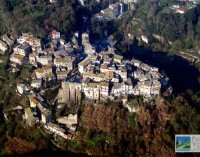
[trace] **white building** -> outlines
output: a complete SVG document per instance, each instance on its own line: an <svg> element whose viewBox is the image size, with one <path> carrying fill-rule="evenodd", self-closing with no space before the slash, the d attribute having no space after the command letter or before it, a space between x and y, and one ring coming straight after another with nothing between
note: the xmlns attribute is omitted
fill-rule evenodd
<svg viewBox="0 0 200 157"><path fill-rule="evenodd" d="M145 96L151 95L151 81L143 81L145 82L140 82L138 85L139 91L140 89L140 94L143 95L147 95Z"/></svg>
<svg viewBox="0 0 200 157"><path fill-rule="evenodd" d="M52 57L50 56L41 56L37 58L37 62L38 62L43 65L48 65L52 63Z"/></svg>
<svg viewBox="0 0 200 157"><path fill-rule="evenodd" d="M32 54L30 54L29 57L29 62L32 64L36 63L37 58L38 56L38 54L34 53Z"/></svg>
<svg viewBox="0 0 200 157"><path fill-rule="evenodd" d="M91 60L87 58L85 59L81 62L78 64L78 68L80 73L83 74L85 69L91 62Z"/></svg>
<svg viewBox="0 0 200 157"><path fill-rule="evenodd" d="M60 32L56 31L57 30L52 30L51 35L52 39L59 39L60 37Z"/></svg>
<svg viewBox="0 0 200 157"><path fill-rule="evenodd" d="M86 98L93 100L99 100L100 98L100 89L98 83L87 83L89 84L82 83L82 90L85 95Z"/></svg>
<svg viewBox="0 0 200 157"><path fill-rule="evenodd" d="M122 61L123 57L119 55L115 54L114 57L114 61L118 63L122 63Z"/></svg>
<svg viewBox="0 0 200 157"><path fill-rule="evenodd" d="M49 74L52 74L52 66L45 66L41 68L35 70L36 78L39 79L43 78L44 77Z"/></svg>
<svg viewBox="0 0 200 157"><path fill-rule="evenodd" d="M99 84L100 88L100 94L105 97L107 97L109 94L109 82L102 82Z"/></svg>
<svg viewBox="0 0 200 157"><path fill-rule="evenodd" d="M23 56L27 56L28 52L30 52L30 46L26 44L27 45L23 44L25 45L19 45L13 49L15 54Z"/></svg>
<svg viewBox="0 0 200 157"><path fill-rule="evenodd" d="M41 122L45 124L50 122L52 119L52 112L51 111L47 109L47 110L42 113L41 116Z"/></svg>
<svg viewBox="0 0 200 157"><path fill-rule="evenodd" d="M185 9L181 7L179 7L178 9L177 7L176 13L183 14L186 12L186 9Z"/></svg>
<svg viewBox="0 0 200 157"><path fill-rule="evenodd" d="M69 131L75 131L77 126L78 120L78 115L76 114L72 115L71 113L70 115L66 117L62 117L58 119L58 123L63 124L67 125L65 126L67 127L71 130Z"/></svg>
<svg viewBox="0 0 200 157"><path fill-rule="evenodd" d="M58 125L50 122L48 123L44 126L47 130L49 130L54 133L66 139L68 139L65 133L65 130Z"/></svg>
<svg viewBox="0 0 200 157"><path fill-rule="evenodd" d="M21 84L17 84L17 92L22 95L26 90L27 92L27 86L26 88L25 84L19 83Z"/></svg>
<svg viewBox="0 0 200 157"><path fill-rule="evenodd" d="M12 54L10 58L10 61L20 65L22 64L24 57L20 55L14 54Z"/></svg>
<svg viewBox="0 0 200 157"><path fill-rule="evenodd" d="M79 3L83 6L86 4L87 0L78 0Z"/></svg>
<svg viewBox="0 0 200 157"><path fill-rule="evenodd" d="M143 34L141 37L142 41L148 44L149 42L149 40L147 36L143 36Z"/></svg>
<svg viewBox="0 0 200 157"><path fill-rule="evenodd" d="M34 117L32 112L30 108L31 107L29 107L25 109L25 119L27 123L31 126L39 122L39 118L38 117Z"/></svg>
<svg viewBox="0 0 200 157"><path fill-rule="evenodd" d="M31 83L31 87L38 89L41 88L42 84L42 79L33 79Z"/></svg>

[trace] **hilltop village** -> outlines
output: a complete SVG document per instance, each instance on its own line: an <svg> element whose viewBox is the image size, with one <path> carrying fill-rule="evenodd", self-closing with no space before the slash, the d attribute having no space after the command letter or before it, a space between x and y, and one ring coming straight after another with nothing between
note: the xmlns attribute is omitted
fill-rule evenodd
<svg viewBox="0 0 200 157"><path fill-rule="evenodd" d="M20 96L25 93L29 100L30 105L28 108L24 108L24 113L23 118L26 123L31 126L39 123L44 127L46 131L57 136L60 136L66 139L73 139L75 134L76 129L78 122L77 107L75 112L66 116L57 116L52 123L54 112L49 107L49 105L46 101L45 97L41 96L41 92L52 88L59 87L58 94L54 100L58 103L57 110L62 107L62 104L81 104L82 99L95 102L111 100L112 101L121 100L123 105L131 112L135 112L136 110L134 106L130 106L128 102L128 95L141 96L146 100L151 99L159 95L161 92L166 94L171 92L172 88L168 88L169 78L162 72L160 73L158 68L149 65L135 59L129 60L125 60L121 54L112 46L114 41L106 39L107 45L106 47L102 47L99 52L96 51L97 45L90 43L88 32L81 34L75 33L71 41L67 42L61 38L61 33L53 29L49 35L47 44L43 44L42 40L29 33L24 33L16 40L10 36L4 35L2 38L0 46L2 53L8 49L8 47L12 48L12 52L10 55L10 73L20 73L21 67L25 65L31 67L32 71L31 75L31 79L23 78L25 81L18 82L16 86L16 91ZM81 37L82 43L78 45L78 37Z"/></svg>

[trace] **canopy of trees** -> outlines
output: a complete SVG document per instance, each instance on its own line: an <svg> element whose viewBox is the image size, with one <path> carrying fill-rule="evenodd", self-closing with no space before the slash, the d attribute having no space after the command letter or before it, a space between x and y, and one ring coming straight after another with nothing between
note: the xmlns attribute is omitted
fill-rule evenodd
<svg viewBox="0 0 200 157"><path fill-rule="evenodd" d="M44 37L45 36L47 32L51 31L53 29L59 30L60 31L66 35L70 35L75 28L76 20L76 15L75 10L73 7L73 0L72 2L64 1L66 0L59 1L55 4L49 4L44 1L40 0L34 0L30 1L24 0L4 0L0 1L0 34L8 33L13 33L14 35L18 35L22 32L30 32L34 33L38 36L40 37Z"/></svg>
<svg viewBox="0 0 200 157"><path fill-rule="evenodd" d="M171 1L167 2L159 1L158 3L150 1L146 1L148 2L144 4L140 4L138 13L138 18L142 18L143 28L146 33L152 35L153 33L156 34L160 35L164 37L169 41L182 40L185 38L198 39L200 39L200 32L199 28L200 24L200 17L199 19L200 13L200 5L188 10L185 14L179 14L171 12L165 12L164 9L168 8L173 4L177 4Z"/></svg>

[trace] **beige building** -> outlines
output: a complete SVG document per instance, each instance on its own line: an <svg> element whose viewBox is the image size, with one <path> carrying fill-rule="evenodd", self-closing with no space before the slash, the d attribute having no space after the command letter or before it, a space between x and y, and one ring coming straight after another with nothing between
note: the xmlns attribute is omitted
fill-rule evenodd
<svg viewBox="0 0 200 157"><path fill-rule="evenodd" d="M74 57L66 56L64 57L56 57L54 60L54 65L57 67L67 67L68 70L72 70L74 68L75 62L75 58Z"/></svg>
<svg viewBox="0 0 200 157"><path fill-rule="evenodd" d="M102 82L99 84L100 90L100 94L104 96L105 97L107 97L109 94L109 82Z"/></svg>
<svg viewBox="0 0 200 157"><path fill-rule="evenodd" d="M140 82L138 85L139 91L140 89L140 94L143 95L150 95L151 93L151 81L143 81L145 82Z"/></svg>
<svg viewBox="0 0 200 157"><path fill-rule="evenodd" d="M36 63L38 55L39 54L33 53L29 55L29 62L32 64Z"/></svg>
<svg viewBox="0 0 200 157"><path fill-rule="evenodd" d="M39 118L38 117L34 117L32 112L30 108L31 107L29 107L25 109L25 119L29 126L30 125L31 126L39 122Z"/></svg>
<svg viewBox="0 0 200 157"><path fill-rule="evenodd" d="M93 100L99 100L100 98L100 89L98 85L100 83L87 83L89 84L84 84L82 88L82 90L86 98Z"/></svg>
<svg viewBox="0 0 200 157"><path fill-rule="evenodd" d="M35 70L36 78L39 79L43 78L44 77L49 75L47 74L52 74L52 66L47 66L49 65L45 66L41 68Z"/></svg>
<svg viewBox="0 0 200 157"><path fill-rule="evenodd" d="M50 56L41 56L37 58L37 62L38 62L44 66L45 65L51 65L52 63L52 57Z"/></svg>
<svg viewBox="0 0 200 157"><path fill-rule="evenodd" d="M115 54L114 57L114 61L118 63L122 63L122 61L123 57L119 55Z"/></svg>
<svg viewBox="0 0 200 157"><path fill-rule="evenodd" d="M63 80L70 76L70 73L72 72L68 71L57 71L56 73L58 81L59 80Z"/></svg>
<svg viewBox="0 0 200 157"><path fill-rule="evenodd" d="M10 58L10 61L20 65L22 64L24 57L20 55L14 54L12 54Z"/></svg>
<svg viewBox="0 0 200 157"><path fill-rule="evenodd" d="M27 56L27 55L30 51L30 46L26 44L22 45L19 45L13 49L15 54L17 54L23 56Z"/></svg>
<svg viewBox="0 0 200 157"><path fill-rule="evenodd" d="M41 122L45 124L50 122L52 119L52 112L50 110L46 109L46 111L44 111L41 115Z"/></svg>
<svg viewBox="0 0 200 157"><path fill-rule="evenodd" d="M35 108L36 107L38 103L40 103L36 98L32 97L29 98L30 106L31 108Z"/></svg>
<svg viewBox="0 0 200 157"><path fill-rule="evenodd" d="M40 88L42 85L42 79L33 79L31 83L31 87L36 88Z"/></svg>
<svg viewBox="0 0 200 157"><path fill-rule="evenodd" d="M83 78L88 78L92 79L92 80L97 82L104 81L106 78L104 73L100 73L94 74L95 73L88 71L90 72L86 72L83 74Z"/></svg>
<svg viewBox="0 0 200 157"><path fill-rule="evenodd" d="M57 120L58 122L58 123L66 125L66 127L70 129L70 131L75 131L77 126L78 120L78 115L76 114L72 115L71 113L70 115L66 117L62 117Z"/></svg>
<svg viewBox="0 0 200 157"><path fill-rule="evenodd" d="M91 62L91 60L87 58L78 64L78 68L80 73L83 74L85 69Z"/></svg>

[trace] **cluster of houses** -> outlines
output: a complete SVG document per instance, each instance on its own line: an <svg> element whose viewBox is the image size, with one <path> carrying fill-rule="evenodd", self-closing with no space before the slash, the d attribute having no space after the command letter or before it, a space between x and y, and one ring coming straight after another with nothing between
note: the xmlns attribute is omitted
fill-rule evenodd
<svg viewBox="0 0 200 157"><path fill-rule="evenodd" d="M25 110L24 119L25 119L27 124L31 126L35 125L36 123L40 123L44 125L44 128L52 133L56 136L60 136L66 139L73 139L73 134L76 129L77 125L77 114L73 115L69 115L68 117L62 117L56 121L58 121L58 124L54 123L52 123L52 111L48 109L48 105L47 105L42 97L38 94L33 94L29 96L30 106L30 107L25 108ZM59 124L65 125L65 127L63 129ZM66 129L70 130L71 131L66 131Z"/></svg>
<svg viewBox="0 0 200 157"><path fill-rule="evenodd" d="M183 14L189 9L191 9L195 7L200 1L198 0L177 0L177 3L171 6L170 9L174 10L176 13Z"/></svg>
<svg viewBox="0 0 200 157"><path fill-rule="evenodd" d="M10 61L14 72L15 71L16 71L25 63L32 65L35 69L33 73L31 87L39 89L42 87L42 82L53 82L56 80L64 80L68 77L69 77L72 70L75 67L76 63L76 52L78 51L77 47L79 47L73 43L67 43L62 39L60 37L60 33L55 30L53 30L50 34L50 38L51 40L50 44L50 48L43 49L42 46L41 39L36 38L32 34L24 33L17 40L18 45L13 48L13 52L10 57Z"/></svg>
<svg viewBox="0 0 200 157"><path fill-rule="evenodd" d="M77 114L66 117L62 117L58 120L58 124L52 123L52 112L45 101L40 95L39 93L32 91L44 89L44 81L52 85L57 81L65 81L69 77L70 77L76 65L77 60L77 54L80 50L76 43L71 42L67 43L61 38L60 33L53 29L49 36L49 48L44 48L40 39L36 37L29 33L24 33L17 39L11 55L10 56L10 64L13 72L20 71L21 67L25 64L30 65L33 69L32 77L29 85L26 83L18 83L16 91L21 95L25 92L29 98L30 106L24 109L25 113L23 117L28 125L32 126L38 123L43 124L44 128L54 134L65 138L66 139L73 139L73 134L76 129L77 121ZM64 94L63 97L67 97ZM61 127L60 125L64 126L66 127Z"/></svg>
<svg viewBox="0 0 200 157"><path fill-rule="evenodd" d="M13 36L9 37L9 36L5 34L5 35L2 36L2 40L0 40L0 54L4 54L7 49L8 51L8 47L10 47L14 44L15 40L11 37Z"/></svg>
<svg viewBox="0 0 200 157"><path fill-rule="evenodd" d="M61 83L57 98L59 104L63 103L70 104L70 103L79 104L84 96L87 99L93 101L106 100L108 99L115 100L121 97L123 102L127 102L127 95L140 95L148 98L154 96L159 95L162 82L162 74L159 73L158 68L150 66L134 59L130 61L128 60L124 60L122 55L112 46L105 50L96 53L96 46L91 44L89 38L89 33L82 33L82 45L78 45L77 42L70 42L66 43L61 37L61 33L54 30L49 34L49 47L47 48L43 45L40 39L28 33L24 33L16 40L17 42L13 48L13 52L10 57L10 63L13 69L19 69L23 64L27 64L33 67L32 77L28 87L22 83L17 83L17 90L19 94L29 91L28 98L29 98L30 106L26 108L24 118L28 124L32 126L37 123L44 125L44 128L54 134L62 137L66 139L73 139L73 133L75 132L78 121L77 114L65 117L61 117L56 120L57 123L52 123L52 112L45 101L37 92L48 87L43 84L45 83L49 83L50 87L56 83ZM66 127L60 127L64 125Z"/></svg>
<svg viewBox="0 0 200 157"><path fill-rule="evenodd" d="M119 2L112 4L109 5L109 7L102 10L100 11L102 12L100 12L95 15L96 19L100 21L105 20L111 20L122 16L124 12L130 10L131 8L131 4L134 2L132 1L119 1Z"/></svg>
<svg viewBox="0 0 200 157"><path fill-rule="evenodd" d="M87 33L83 33L82 36L84 52L87 56L85 59L78 63L78 70L80 74L80 78L73 81L63 82L60 91L59 89L58 99L60 103L68 103L70 99L74 102L78 102L81 98L80 93L83 93L85 98L92 100L105 100L110 99L114 100L120 97L131 94L136 95L140 95L148 98L154 95L159 95L160 93L162 76L159 72L158 68L150 66L139 61L134 59L130 61L124 60L120 54L117 54L115 48L109 48L108 50L97 53L93 47L89 42L89 37ZM88 47L92 47L91 51L88 50ZM63 96L66 95L66 97Z"/></svg>

